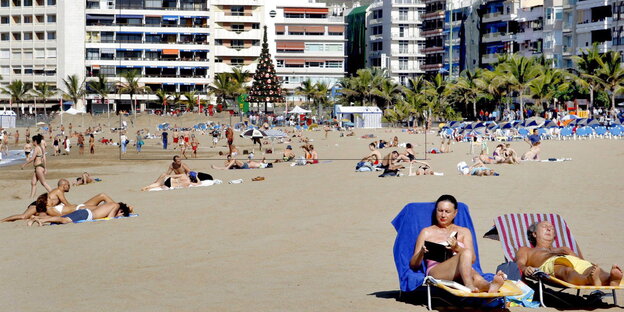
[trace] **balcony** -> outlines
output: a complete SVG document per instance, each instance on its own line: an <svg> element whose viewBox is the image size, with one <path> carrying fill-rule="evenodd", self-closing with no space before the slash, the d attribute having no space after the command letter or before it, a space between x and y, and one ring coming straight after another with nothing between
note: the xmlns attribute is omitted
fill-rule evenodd
<svg viewBox="0 0 624 312"><path fill-rule="evenodd" d="M572 47L568 46L563 46L562 53L563 51L563 55L568 56L573 54L574 50Z"/></svg>
<svg viewBox="0 0 624 312"><path fill-rule="evenodd" d="M564 9L568 9L571 8L577 4L577 0L563 0L563 7Z"/></svg>
<svg viewBox="0 0 624 312"><path fill-rule="evenodd" d="M610 29L612 23L612 19L611 17L607 17L600 20L599 21L582 23L576 25L576 32L579 33L586 33L598 30L603 30Z"/></svg>
<svg viewBox="0 0 624 312"><path fill-rule="evenodd" d="M323 75L328 75L332 74L337 75L344 75L344 68L335 68L313 67L276 67L275 70L278 75L295 74L313 74L317 73Z"/></svg>
<svg viewBox="0 0 624 312"><path fill-rule="evenodd" d="M483 64L492 64L497 62L499 54L484 54L481 59Z"/></svg>
<svg viewBox="0 0 624 312"><path fill-rule="evenodd" d="M422 70L427 71L437 71L444 66L441 64L437 63L439 64L426 64L421 66Z"/></svg>
<svg viewBox="0 0 624 312"><path fill-rule="evenodd" d="M251 57L259 57L261 50L261 46L253 46L245 48L246 47L235 48L224 46L216 46L214 51L216 56L235 56L246 57L244 56Z"/></svg>
<svg viewBox="0 0 624 312"><path fill-rule="evenodd" d="M444 18L445 16L445 12L444 10L440 10L435 12L423 14L422 17L423 20L428 20Z"/></svg>
<svg viewBox="0 0 624 312"><path fill-rule="evenodd" d="M526 29L522 32L520 32L516 33L516 39L518 42L531 41L536 41L539 39L543 38L543 33L541 29L540 30L536 30L529 28L530 29Z"/></svg>
<svg viewBox="0 0 624 312"><path fill-rule="evenodd" d="M424 40L424 38L419 30L416 30L416 32L411 34L407 33L401 34L396 32L391 34L392 41L393 40Z"/></svg>
<svg viewBox="0 0 624 312"><path fill-rule="evenodd" d="M378 34L374 35L370 35L370 39L368 39L372 41L379 40L383 39L383 35L381 34Z"/></svg>
<svg viewBox="0 0 624 312"><path fill-rule="evenodd" d="M262 4L261 0L211 0L210 3L212 5L233 5L252 6L257 6L262 5Z"/></svg>
<svg viewBox="0 0 624 312"><path fill-rule="evenodd" d="M432 54L439 53L444 51L444 47L438 46L440 47L427 47L422 49L422 52L428 54Z"/></svg>
<svg viewBox="0 0 624 312"><path fill-rule="evenodd" d="M421 32L422 36L426 37L424 38L438 36L442 35L443 31L444 30L440 28L438 29L429 30L423 31Z"/></svg>
<svg viewBox="0 0 624 312"><path fill-rule="evenodd" d="M482 42L485 43L501 41L505 42L510 41L515 41L516 39L516 35L512 33L508 33L497 32L493 33L484 34L482 38Z"/></svg>
<svg viewBox="0 0 624 312"><path fill-rule="evenodd" d="M215 22L238 22L242 23L249 22L260 22L260 14L254 14L251 12L245 12L241 15L234 15L229 12L216 12L214 16L215 16Z"/></svg>
<svg viewBox="0 0 624 312"><path fill-rule="evenodd" d="M227 72L231 73L232 72L232 68L236 66L237 65L232 65L225 63L215 63L214 66L214 72L217 73ZM253 73L256 69L257 65L255 62L250 64L241 66L243 70L246 70Z"/></svg>
<svg viewBox="0 0 624 312"><path fill-rule="evenodd" d="M413 66L391 66L390 68L393 74L394 73L421 73L424 71L419 66L415 66L411 65Z"/></svg>
<svg viewBox="0 0 624 312"><path fill-rule="evenodd" d="M482 23L486 23L498 21L508 21L516 18L516 14L504 14L501 12L498 12L494 13L489 13L484 15L482 19Z"/></svg>
<svg viewBox="0 0 624 312"><path fill-rule="evenodd" d="M262 39L262 32L258 29L254 29L243 31L237 31L220 28L214 29L214 39L227 39L250 40L258 40Z"/></svg>
<svg viewBox="0 0 624 312"><path fill-rule="evenodd" d="M392 56L419 56L424 57L424 51L419 51L419 50L415 48L410 48L412 49L391 49Z"/></svg>
<svg viewBox="0 0 624 312"><path fill-rule="evenodd" d="M582 1L577 1L576 6L576 11L581 10L604 6L609 6L609 0L580 0Z"/></svg>

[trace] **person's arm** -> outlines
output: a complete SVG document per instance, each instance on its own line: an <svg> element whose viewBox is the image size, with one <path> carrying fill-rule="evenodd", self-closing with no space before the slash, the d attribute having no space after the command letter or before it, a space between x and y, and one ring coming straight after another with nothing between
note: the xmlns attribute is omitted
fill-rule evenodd
<svg viewBox="0 0 624 312"><path fill-rule="evenodd" d="M59 192L61 193L57 195L57 196L60 202L64 204L66 206L73 206L72 204L68 202L63 192Z"/></svg>
<svg viewBox="0 0 624 312"><path fill-rule="evenodd" d="M190 171L191 173L191 170L186 164L182 163L182 167L185 173L188 174Z"/></svg>
<svg viewBox="0 0 624 312"><path fill-rule="evenodd" d="M171 164L168 168L167 173L166 171L165 175L171 175L174 171L173 167L172 166Z"/></svg>
<svg viewBox="0 0 624 312"><path fill-rule="evenodd" d="M27 165L33 162L36 156L36 152L32 152L31 154L30 152L30 156L25 163L21 165L21 169L22 169Z"/></svg>
<svg viewBox="0 0 624 312"><path fill-rule="evenodd" d="M524 276L531 276L535 272L535 268L528 266L528 260L529 248L527 247L521 247L516 254L516 257L515 261L518 266L519 270L523 273Z"/></svg>
<svg viewBox="0 0 624 312"><path fill-rule="evenodd" d="M474 251L474 246L472 238L472 234L468 228L460 227L458 231L457 238L452 237L448 239L449 244L453 252L457 253L461 251L461 249L466 249ZM473 252L472 264L476 261L476 253ZM458 241L459 243L459 237L461 237L464 247L459 246Z"/></svg>
<svg viewBox="0 0 624 312"><path fill-rule="evenodd" d="M414 253L410 261L410 267L413 271L417 269L421 266L425 255L428 251L425 246L424 243L429 234L428 230L425 227L420 233L417 239L416 244L414 249Z"/></svg>

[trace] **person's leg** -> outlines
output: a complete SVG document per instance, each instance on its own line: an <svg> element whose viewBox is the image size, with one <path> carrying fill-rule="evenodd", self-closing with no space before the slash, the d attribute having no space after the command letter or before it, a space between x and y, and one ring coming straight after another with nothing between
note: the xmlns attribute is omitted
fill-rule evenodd
<svg viewBox="0 0 624 312"><path fill-rule="evenodd" d="M118 210L119 210L119 204L115 203L106 203L104 204L96 207L92 209L91 208L93 219L100 219L108 217L115 216L116 215Z"/></svg>
<svg viewBox="0 0 624 312"><path fill-rule="evenodd" d="M52 188L48 185L46 181L44 172L44 168L40 167L37 167L35 171L37 178L41 185L49 192L53 191L52 190Z"/></svg>
<svg viewBox="0 0 624 312"><path fill-rule="evenodd" d="M554 264L554 274L557 278L575 285L589 285L593 284L593 280L592 273L597 269L596 265L589 268L582 274L580 274L570 267L564 265L558 264Z"/></svg>
<svg viewBox="0 0 624 312"><path fill-rule="evenodd" d="M11 222L19 220L26 220L28 219L36 213L36 206L34 205L30 205L25 211L24 213L7 217L1 220L0 219L0 223L5 222Z"/></svg>
<svg viewBox="0 0 624 312"><path fill-rule="evenodd" d="M37 217L32 219L28 221L27 225L32 227L32 224L36 222L40 226L44 225L46 223L60 223L64 224L73 222L70 218L58 216L53 216L55 217L47 217L39 218Z"/></svg>
<svg viewBox="0 0 624 312"><path fill-rule="evenodd" d="M30 198L34 198L35 197L36 189L37 178L36 171L33 174L31 181L31 191Z"/></svg>
<svg viewBox="0 0 624 312"><path fill-rule="evenodd" d="M108 203L115 203L115 202L111 197L106 194L102 193L99 193L93 197L83 203L84 205L91 206L98 206L101 202Z"/></svg>
<svg viewBox="0 0 624 312"><path fill-rule="evenodd" d="M472 250L463 248L458 253L449 259L437 265L431 270L429 275L435 278L449 280L456 280L460 278L463 284L474 292L480 290L474 283L474 279L472 265L472 259L474 254Z"/></svg>

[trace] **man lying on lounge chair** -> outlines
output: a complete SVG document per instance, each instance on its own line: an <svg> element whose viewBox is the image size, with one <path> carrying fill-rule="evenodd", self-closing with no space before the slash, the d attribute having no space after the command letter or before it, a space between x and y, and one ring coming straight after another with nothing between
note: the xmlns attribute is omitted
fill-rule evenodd
<svg viewBox="0 0 624 312"><path fill-rule="evenodd" d="M528 239L535 248L521 247L518 251L516 257L516 263L525 276L530 276L538 269L543 272L562 280L575 285L614 286L619 285L623 275L622 271L617 265L613 265L610 272L606 272L596 265L584 259L580 256L576 254L568 247L554 248L553 243L555 239L555 227L548 221L541 222L532 224L527 231Z"/></svg>

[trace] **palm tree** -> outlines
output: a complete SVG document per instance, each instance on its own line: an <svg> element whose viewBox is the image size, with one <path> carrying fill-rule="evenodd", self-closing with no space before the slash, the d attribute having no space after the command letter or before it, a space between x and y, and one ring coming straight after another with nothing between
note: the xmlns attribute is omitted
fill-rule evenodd
<svg viewBox="0 0 624 312"><path fill-rule="evenodd" d="M197 91L193 90L193 91L186 92L183 94L186 98L187 100L187 109L191 111L193 110L194 106L197 101L198 97L197 95Z"/></svg>
<svg viewBox="0 0 624 312"><path fill-rule="evenodd" d="M243 94L247 92L248 87L247 83L250 81L253 76L249 71L245 70L240 66L232 67L232 72L230 75L232 82L235 82L235 88L234 86L232 94L237 104L238 104L238 98ZM239 105L237 105L239 108L239 115L242 122L242 107Z"/></svg>
<svg viewBox="0 0 624 312"><path fill-rule="evenodd" d="M541 66L535 64L535 60L515 54L509 57L505 62L500 64L500 69L506 76L508 82L512 90L517 91L520 102L521 119L524 120L524 97L530 83L541 71Z"/></svg>
<svg viewBox="0 0 624 312"><path fill-rule="evenodd" d="M624 68L621 63L621 53L614 51L608 51L602 58L598 59L600 66L596 74L591 78L597 80L610 95L611 101L611 110L615 110L615 96L623 91L624 91Z"/></svg>
<svg viewBox="0 0 624 312"><path fill-rule="evenodd" d="M580 56L574 56L573 58L576 64L577 69L575 70L578 74L576 81L579 85L589 88L590 94L590 107L593 107L595 90L600 87L600 83L594 79L597 72L601 68L599 61L602 57L599 51L597 43L594 43L591 49L588 49L582 52Z"/></svg>
<svg viewBox="0 0 624 312"><path fill-rule="evenodd" d="M170 96L167 92L162 89L158 89L154 94L158 97L159 101L163 108L163 111L166 111L166 106L168 99L169 101Z"/></svg>
<svg viewBox="0 0 624 312"><path fill-rule="evenodd" d="M85 86L85 80L80 81L80 78L75 74L73 75L69 75L66 79L62 79L66 90L62 90L63 94L65 98L73 101L74 105L77 105L78 101L85 95L86 91Z"/></svg>
<svg viewBox="0 0 624 312"><path fill-rule="evenodd" d="M44 103L44 115L48 116L47 115L47 109L46 107L47 103L47 99L55 95L57 91L54 91L53 87L46 82L41 82L36 84L36 86L33 90L33 94L38 98L42 99Z"/></svg>
<svg viewBox="0 0 624 312"><path fill-rule="evenodd" d="M179 104L181 101L183 94L179 92L175 92L171 94L170 98L172 99L173 105L177 108L179 108Z"/></svg>
<svg viewBox="0 0 624 312"><path fill-rule="evenodd" d="M313 96L314 100L318 105L318 117L320 121L320 119L322 115L323 106L327 105L328 99L329 88L327 84L321 82L317 82L314 86L315 90L316 90Z"/></svg>
<svg viewBox="0 0 624 312"><path fill-rule="evenodd" d="M108 95L113 92L113 91L109 84L108 79L101 73L97 75L97 80L94 80L87 82L89 89L91 90L101 98L102 102L107 104L107 117L110 121L110 106L107 100Z"/></svg>
<svg viewBox="0 0 624 312"><path fill-rule="evenodd" d="M135 70L130 70L132 71L127 71L122 74L123 81L118 83L118 87L119 93L129 94L130 96L132 113L136 121L136 105L134 101L134 96L137 94L141 94L148 93L152 90L146 86L142 86L139 81L140 79L140 75L139 71Z"/></svg>
<svg viewBox="0 0 624 312"><path fill-rule="evenodd" d="M302 84L295 89L295 94L303 96L306 98L308 106L312 103L311 100L314 99L315 94L317 91L316 87L310 79L306 79L306 80L300 83Z"/></svg>
<svg viewBox="0 0 624 312"><path fill-rule="evenodd" d="M372 90L372 94L380 101L384 103L384 108L386 109L398 102L400 98L404 95L403 86L395 82L391 79L383 79L377 89Z"/></svg>
<svg viewBox="0 0 624 312"><path fill-rule="evenodd" d="M231 75L227 73L219 73L214 76L213 85L209 86L210 93L214 94L217 98L217 103L221 104L225 107L227 107L227 99L232 97L235 91L236 83L232 81Z"/></svg>
<svg viewBox="0 0 624 312"><path fill-rule="evenodd" d="M548 102L554 98L555 94L561 89L566 89L569 87L568 83L564 81L565 76L560 69L545 68L542 74L534 79L529 84L529 91L532 98L536 100L535 103L536 106L542 105L542 109L546 111Z"/></svg>
<svg viewBox="0 0 624 312"><path fill-rule="evenodd" d="M2 89L2 93L10 95L11 103L15 103L18 105L29 98L29 92L31 91L32 87L29 83L24 83L20 80L13 80L7 87ZM19 115L19 108L18 113Z"/></svg>
<svg viewBox="0 0 624 312"><path fill-rule="evenodd" d="M487 89L487 85L481 78L481 71L479 70L475 71L465 70L461 73L457 82L450 87L448 93L452 93L454 97L465 105L472 104L473 119L477 117L477 103L483 96L485 89Z"/></svg>

